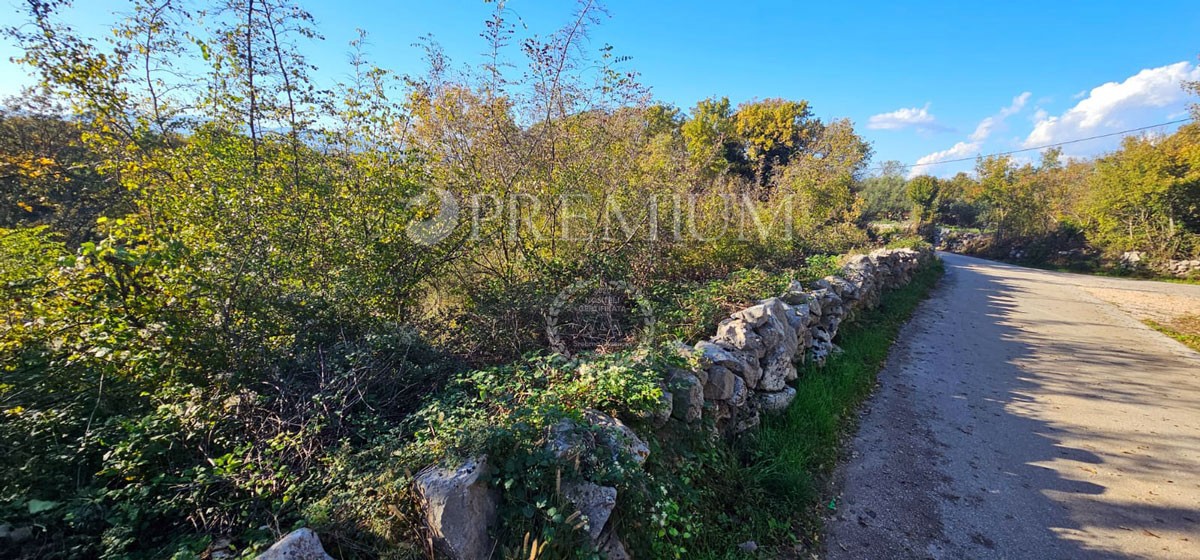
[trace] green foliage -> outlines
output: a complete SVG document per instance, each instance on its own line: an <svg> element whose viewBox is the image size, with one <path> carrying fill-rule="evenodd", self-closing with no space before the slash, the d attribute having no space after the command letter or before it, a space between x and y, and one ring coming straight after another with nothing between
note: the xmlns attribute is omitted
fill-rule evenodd
<svg viewBox="0 0 1200 560"><path fill-rule="evenodd" d="M406 421L414 436L399 454L414 468L450 459L451 463L471 455L486 455L493 468L491 483L504 490L501 517L505 528L500 545L517 550L524 536L531 535L547 550L558 550L562 556L588 546L570 506L560 495L561 482L582 479L623 489L648 483L632 458L612 448L599 449L596 442L604 442L615 436L588 425L583 412L593 410L635 418L645 415L660 405L666 368L681 364L679 356L645 349L606 355L582 355L569 360L557 355L527 358L518 363L465 373L454 380L443 395ZM564 455L556 447L571 447Z"/></svg>
<svg viewBox="0 0 1200 560"><path fill-rule="evenodd" d="M96 218L122 212L129 209L129 194L96 171L101 158L83 144L83 128L65 117L65 109L54 104L46 92L27 91L24 95L7 99L0 111L0 227L12 228L45 225L60 233L69 246L74 247L87 240L95 240Z"/></svg>
<svg viewBox="0 0 1200 560"><path fill-rule="evenodd" d="M1086 203L1090 217L1093 221L1096 241L1114 252L1137 250L1149 251L1160 256L1191 255L1200 249L1200 127L1194 124L1185 126L1172 136L1161 140L1129 138L1124 141L1121 151L1097 161Z"/></svg>
<svg viewBox="0 0 1200 560"><path fill-rule="evenodd" d="M206 14L178 2L130 0L126 16L103 41L86 38L63 23L59 0L30 0L25 22L6 29L47 96L0 112L0 278L4 316L0 339L0 518L35 532L12 556L61 558L250 555L298 524L318 525L345 556L420 555L423 541L411 488L411 469L481 451L496 460L493 483L507 487L505 548L522 552L525 533L560 555L588 555L571 512L552 489L561 478L582 477L622 487L622 512L649 512L645 555L685 558L698 533L690 499L662 489L686 483L667 470L644 472L620 460L563 463L542 446L547 430L590 409L636 417L658 403L670 354L621 345L575 358L518 356L545 351L546 309L564 289L587 278L623 283L651 304L665 326L658 338L701 336L732 306L777 293L788 279L821 277L835 269L833 254L864 243L854 186L871 153L848 121L819 122L806 102L772 99L731 108L728 99L702 101L688 116L652 100L609 47L590 57L585 41L600 9L584 3L572 23L549 35L522 31L500 3L483 36L494 56L478 67L460 69L427 42L427 72L402 78L367 61L362 36L350 44L352 73L332 88L317 87L304 51L319 40L311 14L289 0L224 0Z"/></svg>
<svg viewBox="0 0 1200 560"><path fill-rule="evenodd" d="M892 161L883 163L882 171L877 175L863 179L858 187L858 193L864 199L863 218L870 220L900 220L906 218L913 207L906 194L906 183L903 174L903 168L899 162Z"/></svg>
<svg viewBox="0 0 1200 560"><path fill-rule="evenodd" d="M651 296L655 303L655 316L658 322L656 332L665 340L695 341L708 334L715 325L732 313L767 297L783 293L792 280L811 282L837 272L839 259L835 256L815 255L807 258L805 266L768 271L760 268L745 268L733 272L723 279L695 282L657 285Z"/></svg>
<svg viewBox="0 0 1200 560"><path fill-rule="evenodd" d="M914 208L914 216L918 223L924 223L933 219L940 186L937 178L927 175L922 175L910 179L906 186L906 193Z"/></svg>

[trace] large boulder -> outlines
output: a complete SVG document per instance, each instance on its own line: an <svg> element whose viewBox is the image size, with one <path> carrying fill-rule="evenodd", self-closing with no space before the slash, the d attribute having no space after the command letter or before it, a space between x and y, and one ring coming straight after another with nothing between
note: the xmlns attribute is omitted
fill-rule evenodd
<svg viewBox="0 0 1200 560"><path fill-rule="evenodd" d="M316 533L309 528L302 528L289 533L263 553L258 556L256 560L334 560L324 550Z"/></svg>
<svg viewBox="0 0 1200 560"><path fill-rule="evenodd" d="M488 486L481 478L487 468L486 457L469 460L457 469L450 469L434 466L421 471L416 477L415 486L422 500L427 524L431 531L435 546L453 560L482 560L491 556L495 544L490 533L497 520L497 509L500 498L498 491Z"/></svg>

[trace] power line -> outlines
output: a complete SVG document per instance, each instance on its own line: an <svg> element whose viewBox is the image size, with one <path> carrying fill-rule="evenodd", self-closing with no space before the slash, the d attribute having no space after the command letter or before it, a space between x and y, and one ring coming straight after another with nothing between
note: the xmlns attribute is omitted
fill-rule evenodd
<svg viewBox="0 0 1200 560"><path fill-rule="evenodd" d="M1173 121L1094 136L1038 146L984 155L922 163L902 164L903 169L910 169L923 166L972 161L982 157L997 157L1032 151L1037 151L1049 148L1072 144L1147 130L1160 127L1189 122L1194 119L1190 117ZM881 170L884 168L880 167L874 170Z"/></svg>

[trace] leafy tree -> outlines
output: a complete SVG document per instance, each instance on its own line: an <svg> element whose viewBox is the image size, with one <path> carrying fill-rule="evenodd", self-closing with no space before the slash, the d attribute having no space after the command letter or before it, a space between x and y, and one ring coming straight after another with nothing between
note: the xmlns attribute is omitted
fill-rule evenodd
<svg viewBox="0 0 1200 560"><path fill-rule="evenodd" d="M112 178L99 173L100 158L85 145L80 127L65 116L63 108L54 106L47 94L30 91L21 97L8 99L0 112L0 226L9 228L45 224L60 235L72 247L95 237L94 227L97 217L108 214L118 214L129 209L129 194Z"/></svg>
<svg viewBox="0 0 1200 560"><path fill-rule="evenodd" d="M914 220L918 223L929 223L934 219L936 204L939 194L940 183L937 178L927 175L921 175L908 180L906 187L906 191L909 201L913 204Z"/></svg>
<svg viewBox="0 0 1200 560"><path fill-rule="evenodd" d="M1193 249L1200 219L1200 172L1197 143L1200 138L1200 126L1188 125L1168 139L1130 137L1125 139L1119 152L1097 160L1087 204L1094 222L1096 241L1116 251L1141 250L1168 256L1189 252Z"/></svg>
<svg viewBox="0 0 1200 560"><path fill-rule="evenodd" d="M737 154L736 131L730 103L727 97L700 100L692 110L688 118L681 126L681 131L692 164L702 171L709 177L724 171L741 157Z"/></svg>
<svg viewBox="0 0 1200 560"><path fill-rule="evenodd" d="M863 179L858 187L859 194L864 200L863 216L869 219L880 219L897 220L904 219L913 208L906 195L905 188L904 167L899 161L890 161L882 163L879 174Z"/></svg>
<svg viewBox="0 0 1200 560"><path fill-rule="evenodd" d="M803 151L816 132L807 101L793 101L775 98L741 104L733 118L736 133L743 144L746 158L751 165L760 184L765 183L772 167L786 165L793 154Z"/></svg>

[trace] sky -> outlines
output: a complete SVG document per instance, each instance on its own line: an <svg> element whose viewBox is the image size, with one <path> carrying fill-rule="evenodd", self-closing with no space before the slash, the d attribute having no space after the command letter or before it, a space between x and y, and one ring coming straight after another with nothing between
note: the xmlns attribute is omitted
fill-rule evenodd
<svg viewBox="0 0 1200 560"><path fill-rule="evenodd" d="M1117 2L901 2L689 1L607 0L608 17L589 34L591 49L611 44L659 100L685 109L710 96L728 96L733 103L776 97L807 100L819 119L849 118L874 148L873 166L889 160L918 165L909 172L947 175L973 168L973 162L936 163L1052 144L1185 119L1193 98L1180 87L1183 81L1200 79L1200 1ZM424 65L415 41L430 33L456 63L480 63L486 46L480 34L494 5L478 0L405 1L387 0L303 0L326 40L307 52L328 80L346 76L346 45L360 27L369 33L369 51L376 63L401 73L419 73ZM509 0L508 15L543 37L571 20L573 1ZM100 34L126 7L120 0L77 0L67 17L83 33ZM14 94L31 80L7 58L20 53L8 42L0 43L0 95ZM1091 157L1118 147L1119 136L1064 145L1066 156ZM17 24L16 0L0 0L0 25ZM1169 133L1179 124L1150 128L1149 133ZM1036 151L1016 155L1019 160L1037 159Z"/></svg>

